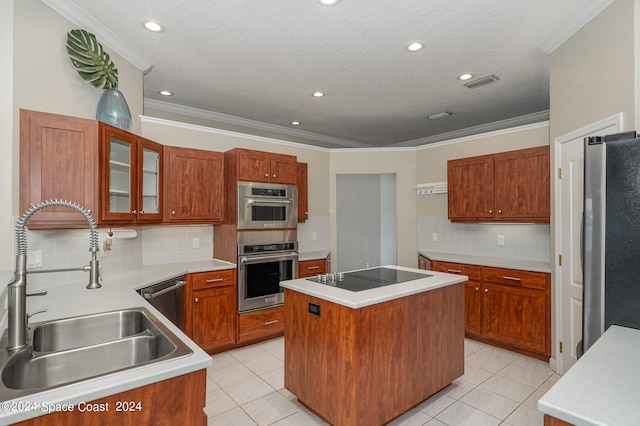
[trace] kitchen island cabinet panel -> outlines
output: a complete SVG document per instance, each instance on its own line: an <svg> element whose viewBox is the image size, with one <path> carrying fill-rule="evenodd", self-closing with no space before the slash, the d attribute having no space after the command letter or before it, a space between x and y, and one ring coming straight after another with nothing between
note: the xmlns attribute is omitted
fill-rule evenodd
<svg viewBox="0 0 640 426"><path fill-rule="evenodd" d="M88 425L125 426L152 425L194 425L207 426L207 416L204 410L206 399L206 370L200 370L195 372L169 379L93 401L87 402L86 406L108 408L108 411L79 411L77 403L74 411L60 411L23 421L14 424L20 426L84 426Z"/></svg>
<svg viewBox="0 0 640 426"><path fill-rule="evenodd" d="M298 397L299 401L310 408L330 423L342 425L383 425L425 400L463 374L464 367L463 284L459 283L356 309L285 288L285 387ZM310 304L320 305L320 316L309 313Z"/></svg>

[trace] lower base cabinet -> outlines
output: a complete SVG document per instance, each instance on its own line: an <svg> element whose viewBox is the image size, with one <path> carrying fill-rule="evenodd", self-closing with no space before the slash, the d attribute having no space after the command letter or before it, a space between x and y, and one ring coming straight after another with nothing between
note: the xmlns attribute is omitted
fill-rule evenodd
<svg viewBox="0 0 640 426"><path fill-rule="evenodd" d="M207 416L204 410L206 399L206 370L200 370L195 372L162 381L103 398L87 402L87 406L103 407L105 411L60 411L20 422L15 424L21 426L73 426L96 425L123 426L156 425L166 426L179 425L207 425Z"/></svg>
<svg viewBox="0 0 640 426"><path fill-rule="evenodd" d="M236 269L189 274L187 274L187 286L185 302L185 333L205 351L216 351L221 348L229 347L236 343L237 318L237 298Z"/></svg>
<svg viewBox="0 0 640 426"><path fill-rule="evenodd" d="M264 309L239 315L238 338L238 343L244 343L279 335L284 332L284 306L279 306L274 308Z"/></svg>
<svg viewBox="0 0 640 426"><path fill-rule="evenodd" d="M503 347L547 361L551 355L550 275L546 273L463 264L435 261L431 261L431 268L435 271L466 275L470 278L465 284L465 336Z"/></svg>

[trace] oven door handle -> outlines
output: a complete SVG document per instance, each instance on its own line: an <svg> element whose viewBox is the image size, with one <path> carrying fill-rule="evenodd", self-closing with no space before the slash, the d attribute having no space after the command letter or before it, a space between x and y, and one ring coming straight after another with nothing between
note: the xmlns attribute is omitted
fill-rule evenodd
<svg viewBox="0 0 640 426"><path fill-rule="evenodd" d="M258 203L274 205L287 204L291 204L292 202L293 201L287 199L271 200L267 199L261 200L263 199L257 199L247 198L246 200L246 204L258 204Z"/></svg>
<svg viewBox="0 0 640 426"><path fill-rule="evenodd" d="M298 253L286 253L282 254L278 254L277 256L272 255L258 256L240 256L239 260L241 264L245 264L249 263L260 262L266 260L274 261L287 260L292 258L297 260L298 256Z"/></svg>
<svg viewBox="0 0 640 426"><path fill-rule="evenodd" d="M146 293L142 296L146 299L151 299L160 296L169 292L174 291L182 287L186 286L187 282L182 280L179 280L173 285L164 289L154 292L150 293Z"/></svg>

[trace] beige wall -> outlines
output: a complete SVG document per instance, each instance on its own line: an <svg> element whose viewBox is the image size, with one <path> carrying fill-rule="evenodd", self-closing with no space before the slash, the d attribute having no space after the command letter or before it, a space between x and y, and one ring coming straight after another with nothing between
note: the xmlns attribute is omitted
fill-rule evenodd
<svg viewBox="0 0 640 426"><path fill-rule="evenodd" d="M417 267L416 240L416 196L415 191L416 155L414 149L383 149L371 150L359 149L357 150L332 150L330 157L330 226L332 230L336 230L336 198L336 175L346 173L360 173L365 174L396 173L397 240L398 244L397 263L402 266ZM331 237L331 247L332 257L335 258L337 249L337 239L334 231Z"/></svg>
<svg viewBox="0 0 640 426"><path fill-rule="evenodd" d="M13 190L13 184L18 182L14 179L14 169L17 164L12 161L13 145L13 20L13 1L0 1L0 55L3 59L3 64L0 68L0 91L3 95L0 99L0 196L4 201L0 206L0 270L10 270L13 266L13 260L11 256L13 243L11 225ZM2 289L0 285L0 294Z"/></svg>
<svg viewBox="0 0 640 426"><path fill-rule="evenodd" d="M447 160L534 147L549 144L548 122L534 125L524 126L503 131L493 132L482 135L429 145L418 149L416 156L416 184L447 181ZM447 194L436 194L417 197L417 217L447 217Z"/></svg>
<svg viewBox="0 0 640 426"><path fill-rule="evenodd" d="M551 54L550 69L550 134L551 140L592 123L620 112L624 113L624 129L635 129L634 95L635 91L634 60L634 0L617 0Z"/></svg>

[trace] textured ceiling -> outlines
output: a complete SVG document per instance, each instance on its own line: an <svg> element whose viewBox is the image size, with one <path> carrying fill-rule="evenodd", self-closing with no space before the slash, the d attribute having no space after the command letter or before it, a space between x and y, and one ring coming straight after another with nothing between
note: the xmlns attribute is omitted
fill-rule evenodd
<svg viewBox="0 0 640 426"><path fill-rule="evenodd" d="M282 138L328 147L415 146L451 137L547 119L549 106L549 52L607 5L611 0L428 0L342 0L330 8L312 0L110 0L42 0L97 36L99 41L122 54L139 58L144 67L150 66L144 78L145 105L154 109L193 113L222 122L228 122L258 133L282 134ZM456 77L465 71L475 74L474 79L494 74L500 78L496 83L469 90ZM142 20L155 19L167 28L163 33L152 33L142 28ZM425 48L412 54L404 49L408 43L417 40L425 42ZM445 111L452 115L432 121L425 117ZM327 94L318 100L310 95L316 89ZM175 96L163 97L157 92L170 89ZM292 127L292 119L302 123Z"/></svg>

